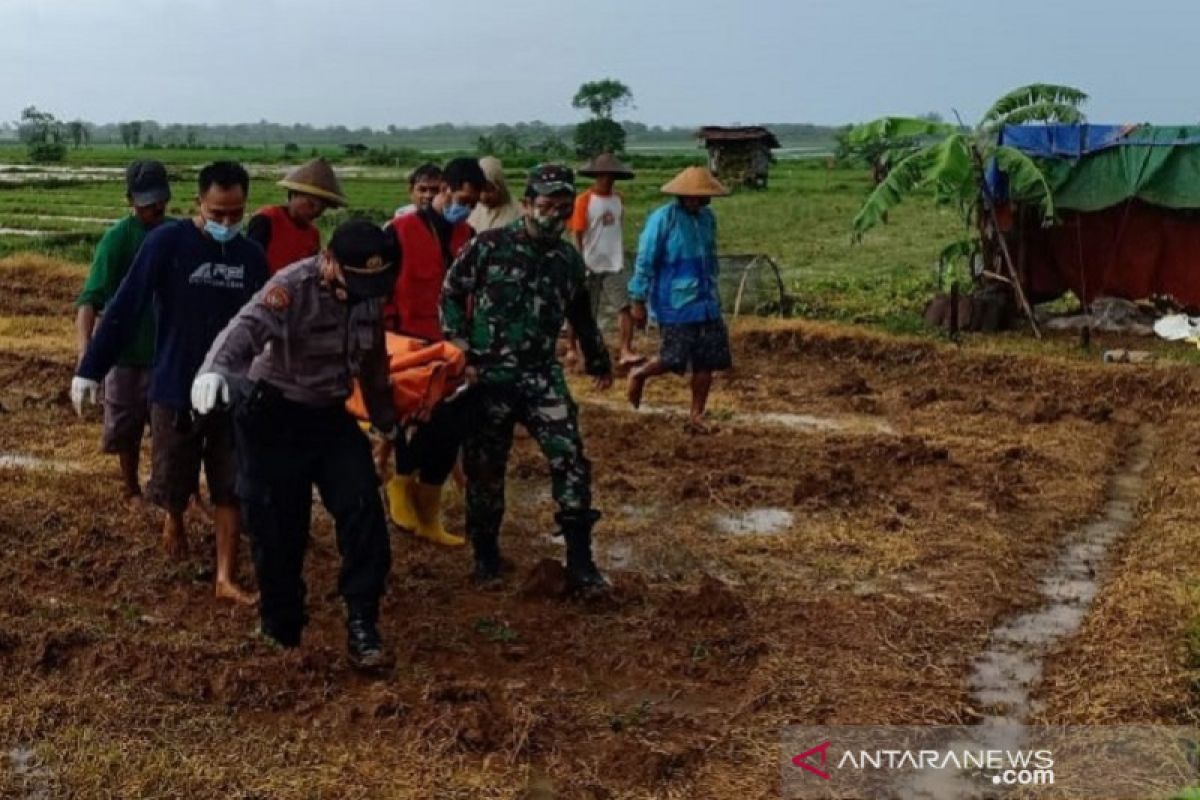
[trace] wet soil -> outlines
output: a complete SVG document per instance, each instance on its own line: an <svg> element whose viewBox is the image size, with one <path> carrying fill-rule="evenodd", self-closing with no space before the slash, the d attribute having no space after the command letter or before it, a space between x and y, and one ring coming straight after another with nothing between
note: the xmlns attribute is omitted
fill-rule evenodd
<svg viewBox="0 0 1200 800"><path fill-rule="evenodd" d="M0 747L30 749L66 793L262 797L348 796L486 798L533 796L572 798L775 797L779 728L789 724L972 724L983 705L970 678L998 627L1046 606L1045 577L1080 530L1104 511L1132 436L1159 423L1194 390L1186 371L1168 368L1123 369L955 350L930 343L888 340L842 329L796 324L739 326L733 333L737 368L713 389L714 434L690 435L673 413L631 413L581 382L574 386L595 477L597 560L615 585L610 598L592 602L562 599L547 469L533 442L518 436L502 543L515 571L493 590L471 585L469 556L393 533L394 564L383 608L383 632L397 653L397 668L379 677L358 676L345 663L336 549L326 514L317 511L306 573L311 621L300 650L280 652L256 636L254 614L210 597L212 528L201 516L192 519L192 556L181 563L166 561L157 550L158 515L121 504L115 464L97 453L98 417L76 418L65 396L74 361L68 337L60 354L0 350L0 453L75 465L76 471L0 468ZM26 292L0 310L10 315L69 311L69 292L29 274ZM652 381L645 398L652 408L686 408L683 380ZM857 421L851 426L787 425L778 415ZM448 511L449 527L461 530L463 505L455 492ZM721 519L747 523L752 530L721 529ZM11 771L0 775L0 790L16 786Z"/></svg>

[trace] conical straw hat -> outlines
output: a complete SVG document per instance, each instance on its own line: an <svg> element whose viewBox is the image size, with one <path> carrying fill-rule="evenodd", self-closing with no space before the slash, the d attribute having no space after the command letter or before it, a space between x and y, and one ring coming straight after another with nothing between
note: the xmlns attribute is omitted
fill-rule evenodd
<svg viewBox="0 0 1200 800"><path fill-rule="evenodd" d="M595 177L601 174L611 174L617 179L631 179L635 177L634 172L620 161L611 153L604 153L598 155L578 170L579 174L588 177Z"/></svg>
<svg viewBox="0 0 1200 800"><path fill-rule="evenodd" d="M335 206L344 206L348 204L336 175L332 168L324 158L318 157L291 170L277 185L293 191L311 195L322 199Z"/></svg>
<svg viewBox="0 0 1200 800"><path fill-rule="evenodd" d="M715 178L707 168L699 166L692 166L686 168L661 188L661 193L678 196L706 197L723 196L729 195L729 190Z"/></svg>

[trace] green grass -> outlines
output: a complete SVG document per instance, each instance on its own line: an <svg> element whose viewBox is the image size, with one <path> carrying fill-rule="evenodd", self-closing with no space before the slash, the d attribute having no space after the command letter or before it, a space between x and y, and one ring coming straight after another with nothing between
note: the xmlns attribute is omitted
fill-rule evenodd
<svg viewBox="0 0 1200 800"><path fill-rule="evenodd" d="M934 286L934 261L943 244L955 238L956 217L920 199L895 211L890 224L874 230L859 245L851 242L849 222L869 188L869 178L862 170L828 169L823 161L782 160L772 168L770 188L763 192L743 191L714 201L721 252L766 254L780 267L787 291L795 297L794 312L807 317L861 323L899 332L923 331L920 313ZM85 263L90 259L90 248L104 226L96 223L44 218L48 216L115 218L124 213L123 185L117 172L111 180L0 183L0 227L45 230L60 234L49 237L0 236L0 255L27 249ZM179 216L193 213L194 177L199 165L218 157L240 157L249 164L264 165L273 151L250 148L243 150L179 150L131 151L118 147L100 147L70 152L71 162L120 166L134 156L163 158L172 173L174 196L169 213ZM346 176L342 184L354 207L348 212L330 212L319 223L325 235L350 213L385 222L397 206L408 203L404 169L366 168L370 177ZM685 163L701 163L702 153L668 159L638 158L637 180L619 184L627 203L626 247L633 252L648 212L668 200L658 190ZM251 190L251 208L282 201L286 193L273 182L284 166L256 168ZM21 148L0 147L0 163L16 161ZM510 185L519 188L525 179L523 169L509 170Z"/></svg>

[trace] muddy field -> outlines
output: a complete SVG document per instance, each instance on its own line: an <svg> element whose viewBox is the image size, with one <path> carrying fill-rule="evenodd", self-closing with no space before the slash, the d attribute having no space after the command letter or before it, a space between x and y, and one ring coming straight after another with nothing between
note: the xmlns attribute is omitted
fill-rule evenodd
<svg viewBox="0 0 1200 800"><path fill-rule="evenodd" d="M0 270L0 755L0 795L29 797L770 798L778 796L779 729L787 724L966 724L1005 714L1059 722L1187 722L1194 713L1191 631L1200 563L1186 517L1200 499L1193 380L1184 368L1101 365L894 339L806 323L747 323L735 327L736 371L718 382L711 407L720 431L699 437L683 431L684 383L651 383L642 413L577 384L588 451L595 464L599 561L615 585L612 601L588 604L560 600L550 560L561 558L545 468L529 440L517 443L502 545L519 569L500 591L479 591L468 581L469 557L394 534L394 565L381 626L399 656L395 672L375 681L349 671L335 583L337 556L327 519L319 512L308 567L312 623L299 652L281 653L255 636L255 615L211 598L211 529L201 516L193 518L193 559L180 565L164 561L157 548L158 515L121 506L115 464L97 454L98 414L77 420L65 396L73 364L69 305L83 275L56 262L9 259ZM1117 522L1078 633L1041 643L1024 681L989 681L984 662L1007 626L1048 608L1044 581L1086 525L1108 514Z"/></svg>

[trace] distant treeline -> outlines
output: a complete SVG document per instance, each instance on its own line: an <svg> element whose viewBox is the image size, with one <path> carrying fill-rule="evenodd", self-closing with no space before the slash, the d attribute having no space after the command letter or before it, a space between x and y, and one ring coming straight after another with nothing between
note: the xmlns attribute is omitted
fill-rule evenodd
<svg viewBox="0 0 1200 800"><path fill-rule="evenodd" d="M75 129L80 145L121 144L132 147L219 147L293 145L305 148L318 145L358 145L393 148L475 150L481 138L531 147L554 141L570 141L575 125L554 125L538 121L495 125L457 125L445 123L414 128L402 128L392 125L382 129L339 126L320 127L304 124L284 125L263 120L256 123L224 124L185 124L138 120L118 123L96 124L80 120L62 121ZM620 123L626 132L626 147L675 147L695 144L695 127L649 126L638 122L627 121ZM834 127L792 123L766 123L785 147L821 146L831 143L839 129ZM0 140L20 139L20 126L14 123L0 123Z"/></svg>

